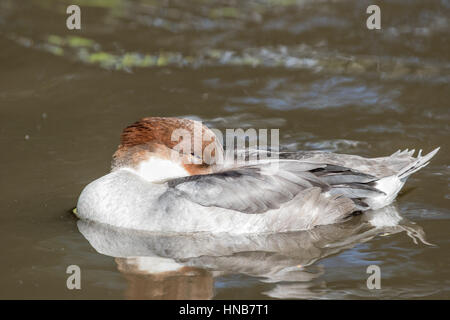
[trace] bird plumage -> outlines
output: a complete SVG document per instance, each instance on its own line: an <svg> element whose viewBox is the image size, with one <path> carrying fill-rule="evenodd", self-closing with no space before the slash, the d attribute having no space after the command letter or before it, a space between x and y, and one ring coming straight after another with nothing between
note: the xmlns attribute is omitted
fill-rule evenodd
<svg viewBox="0 0 450 320"><path fill-rule="evenodd" d="M118 151L114 154L113 169L111 173L91 183L83 190L78 202L78 213L81 218L134 229L169 232L192 232L205 231L238 233L279 232L310 229L318 225L326 225L344 221L355 213L384 207L393 201L409 176L428 164L439 148L424 156L413 157L414 151L399 151L387 157L367 158L359 156L316 151L282 152L268 160L256 160L221 164L208 162L187 165L184 161L193 158L190 153L183 154L180 161L173 160L174 144L170 137L171 132L181 126L185 130L192 130L198 124L190 120L181 120L173 118L146 118L125 129ZM211 135L211 131L203 126L203 130L214 144L216 154L223 152L222 146ZM200 150L205 151L208 145L202 144Z"/></svg>

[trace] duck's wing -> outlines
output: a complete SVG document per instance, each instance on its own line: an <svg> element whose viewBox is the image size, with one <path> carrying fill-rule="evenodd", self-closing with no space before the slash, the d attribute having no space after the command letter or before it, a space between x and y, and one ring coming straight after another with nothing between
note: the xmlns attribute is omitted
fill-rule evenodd
<svg viewBox="0 0 450 320"><path fill-rule="evenodd" d="M415 158L414 154L416 149L411 150L407 149L398 151L389 156L373 158L367 158L356 155L335 153L324 151L283 151L279 152L260 150L236 150L235 153L236 158L248 162L254 159L260 159L271 158L286 160L293 160L306 161L312 163L316 163L332 165L348 168L359 172L375 176L379 179L397 174L421 159L428 161L438 152L440 148L436 148L427 155L422 156L422 149Z"/></svg>
<svg viewBox="0 0 450 320"><path fill-rule="evenodd" d="M421 149L416 157L414 157L415 150L407 150L400 151L400 150L389 156L373 158L367 158L355 155L343 154L321 151L280 152L277 156L280 159L288 159L306 161L313 163L325 163L344 167L377 177L379 179L397 174L417 161L422 158L422 151ZM424 157L428 161L438 152L439 148L438 147Z"/></svg>
<svg viewBox="0 0 450 320"><path fill-rule="evenodd" d="M314 163L292 160L281 160L274 162L268 162L250 165L206 175L198 175L168 180L169 187L163 197L172 196L182 197L203 206L224 208L252 214L263 213L272 209L278 209L285 203L291 200L300 193L312 188L320 189L323 193L330 191L330 199L335 199L342 196L354 199L356 209L359 205L357 200L381 192L367 184L377 178L339 166L320 163Z"/></svg>

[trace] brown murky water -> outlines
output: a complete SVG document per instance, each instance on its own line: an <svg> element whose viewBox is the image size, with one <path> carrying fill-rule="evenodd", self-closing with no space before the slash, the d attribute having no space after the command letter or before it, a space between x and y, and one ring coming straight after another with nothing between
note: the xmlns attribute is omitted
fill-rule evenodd
<svg viewBox="0 0 450 320"><path fill-rule="evenodd" d="M319 1L299 0L219 1L91 0L76 1L82 9L82 31L68 31L65 26L65 9L73 1L43 0L28 1L0 0L0 140L1 146L0 213L1 260L0 269L0 298L235 298L450 298L450 265L449 154L450 1L391 1L382 5L382 30L370 32L365 26L367 1ZM280 128L281 145L286 149L325 150L369 156L388 155L400 149L443 147L428 167L413 175L395 204L372 216L362 215L345 224L285 235L236 237L218 236L175 237L132 233L77 221L70 213L84 185L107 172L122 128L143 116L187 116L199 119L216 128ZM74 263L82 269L82 290L66 289L66 268ZM382 290L367 290L367 265L380 265ZM368 224L370 220L378 222L378 228Z"/></svg>

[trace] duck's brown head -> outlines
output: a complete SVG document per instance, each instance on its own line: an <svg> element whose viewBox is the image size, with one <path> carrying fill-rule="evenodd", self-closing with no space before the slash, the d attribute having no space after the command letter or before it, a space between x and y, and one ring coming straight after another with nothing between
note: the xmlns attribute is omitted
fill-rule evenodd
<svg viewBox="0 0 450 320"><path fill-rule="evenodd" d="M113 156L112 165L112 170L124 167L136 169L144 162L155 159L162 160L167 160L181 166L189 175L200 174L206 174L211 172L213 167L216 163L216 159L223 154L223 149L221 144L217 139L214 132L200 122L188 119L157 117L144 118L125 128L121 135L121 141L119 146Z"/></svg>

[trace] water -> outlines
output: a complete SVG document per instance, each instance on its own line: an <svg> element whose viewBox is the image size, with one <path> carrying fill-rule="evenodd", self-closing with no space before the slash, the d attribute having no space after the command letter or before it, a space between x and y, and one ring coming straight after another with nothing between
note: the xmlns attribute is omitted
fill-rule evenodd
<svg viewBox="0 0 450 320"><path fill-rule="evenodd" d="M0 266L0 298L251 298L450 298L448 230L450 226L448 149L450 89L449 29L450 5L449 1L392 1L382 5L382 30L370 32L365 26L367 1L290 1L264 0L242 3L238 1L78 1L82 11L82 31L68 31L65 26L67 0L0 1L0 112L1 174L0 229L2 260ZM122 128L143 116L186 116L199 119L214 128L280 128L280 144L288 150L327 150L373 157L391 154L398 149L443 147L429 166L412 176L394 205L379 213L378 220L396 222L374 228L367 222L375 217L361 216L343 225L284 235L244 237L195 237L187 238L134 234L80 222L70 213L84 185L107 172ZM66 289L66 267L75 263L82 269L82 290ZM366 267L372 264L381 266L382 290L368 290ZM148 272L152 268L173 268L172 273Z"/></svg>

